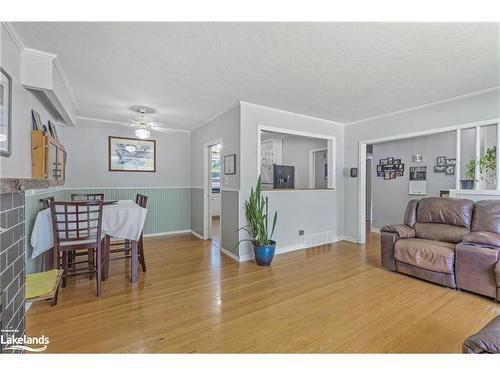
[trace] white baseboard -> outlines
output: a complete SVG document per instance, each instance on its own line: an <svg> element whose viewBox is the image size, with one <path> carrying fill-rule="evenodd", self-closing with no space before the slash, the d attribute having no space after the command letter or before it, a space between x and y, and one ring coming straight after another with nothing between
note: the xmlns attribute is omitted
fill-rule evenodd
<svg viewBox="0 0 500 375"><path fill-rule="evenodd" d="M191 234L200 239L203 240L203 236L196 232L192 230L188 229L184 230L174 231L165 232L161 232L145 234L144 235L145 238L152 237L165 236L181 234Z"/></svg>
<svg viewBox="0 0 500 375"><path fill-rule="evenodd" d="M234 260L238 262L241 262L240 257L228 250L221 247L219 249L221 253L228 256Z"/></svg>
<svg viewBox="0 0 500 375"><path fill-rule="evenodd" d="M354 237L346 236L342 236L342 240L353 243L358 244L358 239Z"/></svg>
<svg viewBox="0 0 500 375"><path fill-rule="evenodd" d="M338 242L343 240L343 236L338 236L332 241L316 244L313 246L307 246L303 243L277 248L275 254L282 254L295 251L304 250L315 247L320 246L326 245ZM242 262L254 259L254 254L250 253L236 258L236 257L233 253L234 259L238 259L239 262Z"/></svg>
<svg viewBox="0 0 500 375"><path fill-rule="evenodd" d="M150 237L166 236L171 235L182 234L191 233L191 230L181 230L177 231L161 232L145 234L144 235L145 238Z"/></svg>
<svg viewBox="0 0 500 375"><path fill-rule="evenodd" d="M374 228L372 227L370 231L374 233L380 233L380 228Z"/></svg>
<svg viewBox="0 0 500 375"><path fill-rule="evenodd" d="M203 236L200 234L192 230L189 230L190 233L196 237L202 240L204 240Z"/></svg>

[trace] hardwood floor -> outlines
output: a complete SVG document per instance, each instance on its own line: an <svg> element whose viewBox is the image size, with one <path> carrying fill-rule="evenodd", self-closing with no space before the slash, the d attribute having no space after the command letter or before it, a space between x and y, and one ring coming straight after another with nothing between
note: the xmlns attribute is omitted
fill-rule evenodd
<svg viewBox="0 0 500 375"><path fill-rule="evenodd" d="M111 262L110 278L103 283L103 297L96 299L94 282L81 277L70 281L60 295L59 304L53 308L43 302L33 306L27 313L27 335L35 336L44 334L50 338L48 352L130 352L231 353L360 352L364 353L397 352L459 352L464 338L476 331L500 312L500 306L489 299L469 293L457 291L380 269L379 236L372 233L366 247L344 242L276 256L272 268L259 268L252 261L239 264L211 248L211 243L188 235L146 239L147 274L140 273L139 283L131 286L124 270L126 265L124 260Z"/></svg>

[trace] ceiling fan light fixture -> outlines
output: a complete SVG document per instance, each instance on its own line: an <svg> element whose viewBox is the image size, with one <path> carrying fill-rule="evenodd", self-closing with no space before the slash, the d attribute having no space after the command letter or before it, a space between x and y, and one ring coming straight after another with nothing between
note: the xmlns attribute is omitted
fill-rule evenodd
<svg viewBox="0 0 500 375"><path fill-rule="evenodd" d="M138 138L142 139L146 139L150 137L150 131L142 127L135 130L135 134Z"/></svg>

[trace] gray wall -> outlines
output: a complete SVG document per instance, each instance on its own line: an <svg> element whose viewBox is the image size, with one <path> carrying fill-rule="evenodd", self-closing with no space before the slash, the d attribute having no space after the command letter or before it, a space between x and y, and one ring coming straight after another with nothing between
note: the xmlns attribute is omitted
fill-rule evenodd
<svg viewBox="0 0 500 375"><path fill-rule="evenodd" d="M239 192L237 191L222 190L221 201L221 246L225 249L237 255L238 255L238 251L236 247L238 240L239 242L238 224Z"/></svg>
<svg viewBox="0 0 500 375"><path fill-rule="evenodd" d="M32 121L31 108L39 112L43 123L47 124L50 119L55 125L55 117L51 110L37 94L24 88L20 83L21 54L18 48L2 24L1 26L1 41L0 45L1 67L12 77L12 153L10 157L0 157L0 177L31 177L31 139ZM57 126L59 136L63 127Z"/></svg>
<svg viewBox="0 0 500 375"><path fill-rule="evenodd" d="M233 218L238 215L238 206L234 204L234 195L229 192L235 192L237 197L240 184L240 108L239 106L214 119L191 133L191 177L192 187L191 192L191 229L201 235L203 235L203 193L204 157L203 153L205 144L213 141L222 137L221 159L223 164L224 156L231 154L236 154L236 174L232 175L224 175L222 164L221 185L221 246L232 252L237 241L231 242L234 237L234 223L224 217Z"/></svg>
<svg viewBox="0 0 500 375"><path fill-rule="evenodd" d="M373 145L372 193L373 201L373 213L372 228L379 228L389 224L402 223L405 208L409 200L423 198L419 196L408 196L409 174L409 167L414 166L427 166L427 196L439 196L441 190L455 188L455 176L442 173L434 173L433 168L436 164L436 157L441 155L454 158L456 153L456 144L455 131L441 134L381 143ZM385 180L381 177L376 177L376 166L380 160L388 157L400 158L405 165L404 176L389 180ZM422 154L425 162L413 163L411 157L416 154Z"/></svg>
<svg viewBox="0 0 500 375"><path fill-rule="evenodd" d="M309 157L309 151L314 149L327 148L327 141L325 140L296 136L287 136L283 138L283 147L282 151L283 165L288 165L295 166L295 189L308 189Z"/></svg>
<svg viewBox="0 0 500 375"><path fill-rule="evenodd" d="M238 107L225 113L194 131L191 134L191 181L193 187L203 187L204 160L203 147L206 143L222 138L221 158L223 163L224 156L231 154L236 154L236 174L226 176L222 174L221 178L222 189L239 189L240 181L240 108Z"/></svg>
<svg viewBox="0 0 500 375"><path fill-rule="evenodd" d="M67 165L66 186L74 188L93 187L190 187L190 133L180 132L165 133L153 130L150 139L156 140L156 173L142 172L109 172L108 167L108 136L114 136L135 138L134 128L121 125L112 125L78 120L76 127L65 127L62 132L67 153Z"/></svg>
<svg viewBox="0 0 500 375"><path fill-rule="evenodd" d="M408 134L413 132L427 130L500 117L500 89L482 94L461 99L437 104L366 121L345 127L345 168L358 167L358 150L359 141L391 136ZM358 189L358 178L346 178L344 182L345 196L344 205L350 209L344 210L344 234L350 239L357 240L357 225L358 203L357 199Z"/></svg>
<svg viewBox="0 0 500 375"><path fill-rule="evenodd" d="M342 178L344 131L343 126L330 121L266 107L241 102L241 174L240 207L239 221L241 226L246 223L246 219L243 204L249 195L251 187L255 185L257 178L257 164L258 160L257 147L257 139L258 125L302 131L336 137L336 190L314 191L268 192L271 208L278 211L278 221L275 238L277 242L277 251L289 246L300 246L304 243L304 239L298 236L298 229L310 228L315 233L331 232L334 238L342 234L343 198L343 187ZM245 257L251 256L253 252L248 243L244 243L240 247L239 255ZM241 234L239 239L247 237Z"/></svg>

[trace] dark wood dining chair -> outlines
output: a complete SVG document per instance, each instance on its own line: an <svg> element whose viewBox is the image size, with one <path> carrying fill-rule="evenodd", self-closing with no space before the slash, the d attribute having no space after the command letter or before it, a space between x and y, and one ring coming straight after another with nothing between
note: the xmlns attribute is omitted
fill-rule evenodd
<svg viewBox="0 0 500 375"><path fill-rule="evenodd" d="M105 274L107 278L109 268L109 261L130 258L131 256L131 240L119 240L113 241L112 239L109 243L109 249L107 249L106 257ZM138 242L138 252L139 262L141 266L142 271L146 273L146 264L144 252L143 239L143 232L141 232L140 238ZM147 208L148 197L141 194L136 194L136 202L139 206L143 208ZM111 254L116 254L121 253L125 255L119 257L111 257Z"/></svg>
<svg viewBox="0 0 500 375"><path fill-rule="evenodd" d="M73 193L75 194L71 194L71 201L77 201L94 200L98 200L103 201L104 199L104 193Z"/></svg>
<svg viewBox="0 0 500 375"><path fill-rule="evenodd" d="M59 269L63 269L63 273L62 286L65 287L68 276L83 274L96 275L96 291L98 298L101 294L101 284L103 273L103 267L105 260L105 235L101 233L102 223L103 201L88 201L70 202L54 201L50 202L54 244L54 263ZM87 269L77 269L70 264L69 258L69 254L78 250L86 250L88 255L88 261L79 263L87 263Z"/></svg>
<svg viewBox="0 0 500 375"><path fill-rule="evenodd" d="M52 196L51 196L44 198L40 199L41 205L42 205L42 209L46 209L50 207L50 202L54 201L56 199Z"/></svg>

